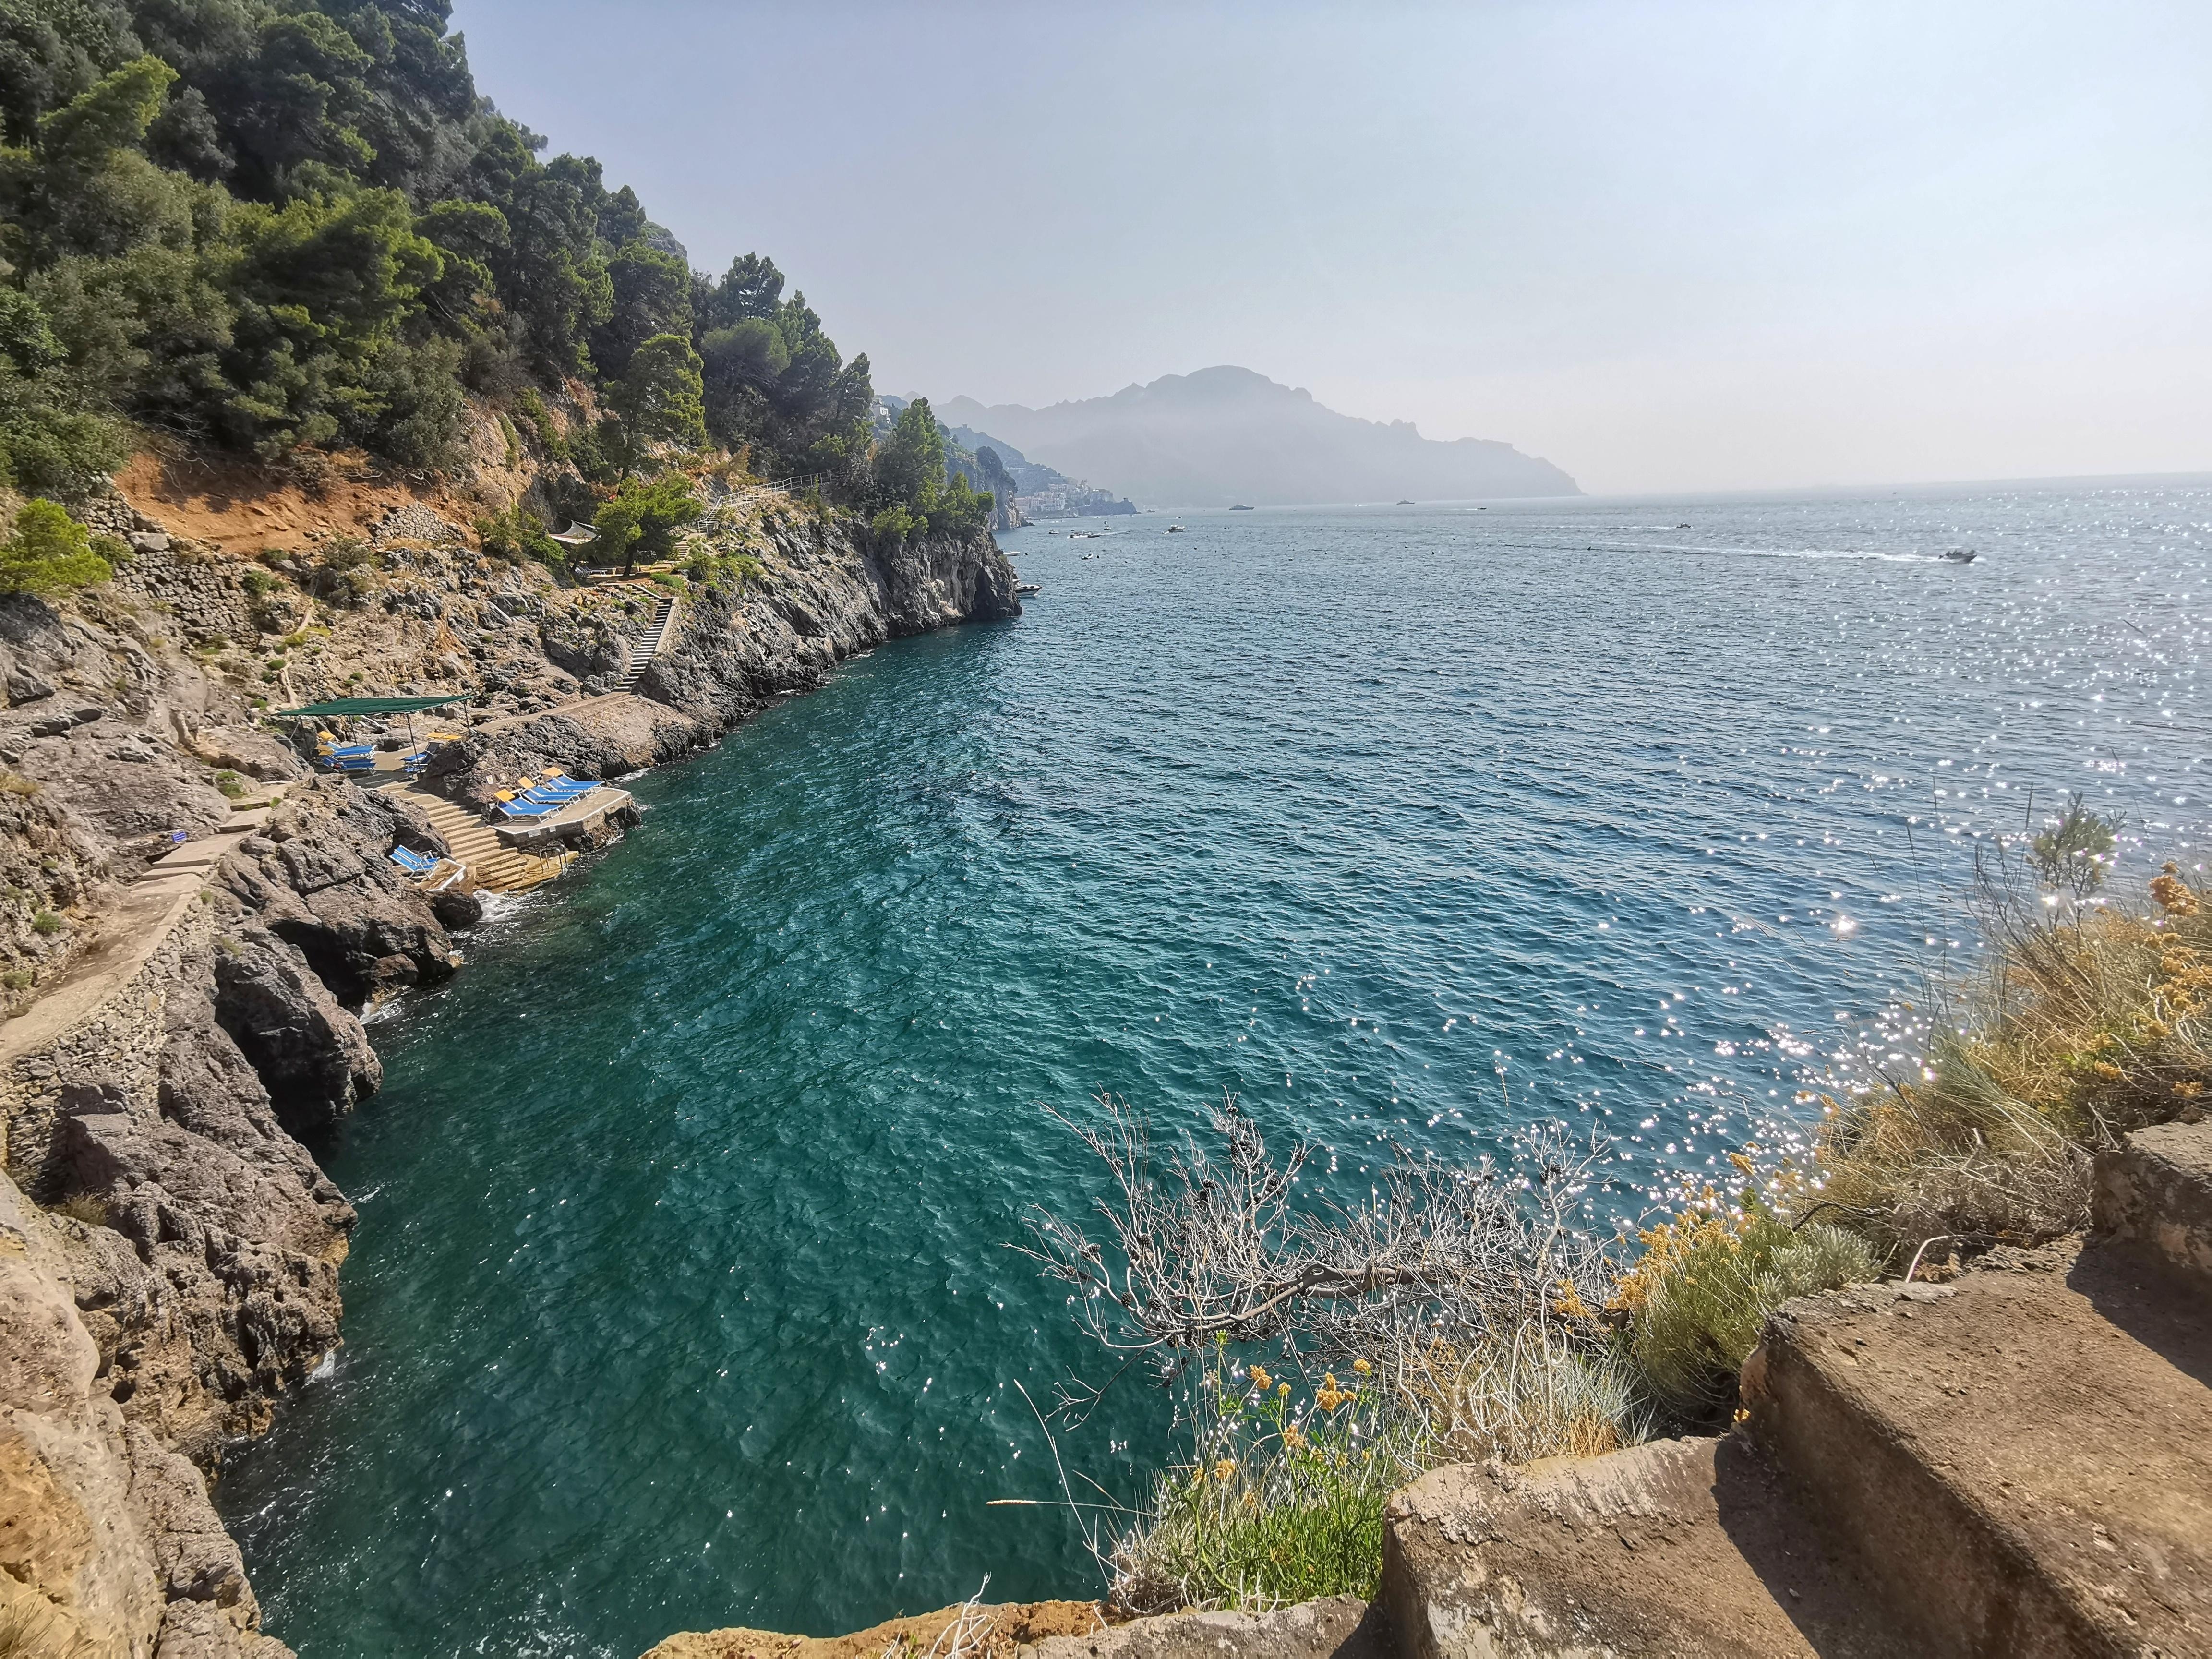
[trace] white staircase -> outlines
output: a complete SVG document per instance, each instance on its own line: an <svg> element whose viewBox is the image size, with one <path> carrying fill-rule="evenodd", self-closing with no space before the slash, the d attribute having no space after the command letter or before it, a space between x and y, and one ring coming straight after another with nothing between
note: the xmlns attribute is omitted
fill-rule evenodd
<svg viewBox="0 0 2212 1659"><path fill-rule="evenodd" d="M641 640L632 647L618 690L626 692L633 690L647 668L665 648L673 635L677 614L676 598L665 592L659 599L657 611Z"/></svg>

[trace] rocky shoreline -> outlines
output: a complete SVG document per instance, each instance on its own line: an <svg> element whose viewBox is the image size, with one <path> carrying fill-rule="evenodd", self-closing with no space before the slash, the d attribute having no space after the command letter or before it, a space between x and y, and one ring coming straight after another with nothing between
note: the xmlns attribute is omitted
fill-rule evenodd
<svg viewBox="0 0 2212 1659"><path fill-rule="evenodd" d="M769 513L709 527L757 562L745 580L690 589L676 636L628 695L605 696L638 629L634 603L556 586L542 568L493 562L426 538L394 550L386 577L343 606L270 583L250 562L177 545L141 514L127 520L142 552L121 580L67 614L25 597L0 600L1 756L10 768L0 844L10 884L0 922L15 1013L0 1039L0 1619L20 1621L35 1651L204 1659L289 1653L265 1633L241 1560L207 1497L227 1446L261 1431L340 1340L340 1279L355 1212L296 1138L349 1113L381 1079L361 1015L397 994L450 976L459 962L452 935L479 914L465 894L424 895L387 858L395 845L443 854L439 831L404 799L319 777L255 727L238 680L210 665L256 629L256 607L297 641L313 629L326 690L343 663L384 690L427 684L477 691L485 716L438 755L424 781L454 802L483 806L502 780L544 763L601 779L672 760L713 742L774 696L819 684L836 661L900 635L1018 615L1012 568L988 535L874 548L857 526ZM151 954L60 1030L42 1029L37 999L99 968L132 877L180 825L196 838L224 836L241 777L289 787L265 820L235 840Z"/></svg>

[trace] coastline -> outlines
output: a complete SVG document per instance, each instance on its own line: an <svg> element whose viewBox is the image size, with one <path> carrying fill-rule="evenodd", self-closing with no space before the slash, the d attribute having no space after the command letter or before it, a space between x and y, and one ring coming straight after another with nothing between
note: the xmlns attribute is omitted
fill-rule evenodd
<svg viewBox="0 0 2212 1659"><path fill-rule="evenodd" d="M162 930L60 1019L25 1020L0 1072L0 1337L11 1360L1 1402L16 1427L0 1449L20 1502L5 1543L27 1570L0 1577L0 1614L20 1615L58 1651L280 1656L290 1650L264 1632L243 1562L207 1498L228 1446L258 1434L341 1341L341 1278L354 1211L295 1136L341 1116L377 1088L382 1071L362 1021L407 989L449 978L459 964L452 936L482 915L473 896L423 893L387 857L394 847L444 855L446 839L403 791L372 792L343 779L277 777L286 793L150 921L118 902L103 914ZM770 509L725 532L762 553L759 574L738 585L690 588L665 647L627 691L611 683L633 647L635 604L598 590L557 590L540 567L501 566L453 544L394 547L379 613L319 612L335 659L391 672L409 645L508 704L441 753L425 782L449 801L481 808L515 772L555 763L575 776L609 780L684 757L714 742L776 696L819 686L836 663L895 637L1019 615L1011 566L988 533L874 547L864 527ZM143 662L155 695L103 708L91 719L155 727L186 696L242 759L249 716L186 656L195 639L219 638L252 599L246 565L189 547L150 549L98 617L65 618L36 601L13 602L9 644L72 663L91 647ZM69 755L15 755L27 773L46 759L65 804ZM263 738L257 772L301 769ZM118 954L88 927L82 967ZM635 817L627 807L596 832L597 845ZM119 836L109 867L128 872L131 848ZM139 535L163 537L161 526L135 514ZM186 637L161 640L156 617Z"/></svg>

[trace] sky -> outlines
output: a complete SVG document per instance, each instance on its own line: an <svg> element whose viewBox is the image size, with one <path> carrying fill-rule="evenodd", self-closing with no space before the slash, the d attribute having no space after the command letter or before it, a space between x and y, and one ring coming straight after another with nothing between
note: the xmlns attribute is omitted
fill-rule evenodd
<svg viewBox="0 0 2212 1659"><path fill-rule="evenodd" d="M847 353L867 352L878 391L1043 405L1224 362L1254 368L1352 415L1414 421L1426 436L1500 438L1563 466L1595 494L2212 470L2212 3L1949 0L1854 3L653 3L648 0L457 0L479 87L559 149L595 155L710 271L752 250L773 256Z"/></svg>

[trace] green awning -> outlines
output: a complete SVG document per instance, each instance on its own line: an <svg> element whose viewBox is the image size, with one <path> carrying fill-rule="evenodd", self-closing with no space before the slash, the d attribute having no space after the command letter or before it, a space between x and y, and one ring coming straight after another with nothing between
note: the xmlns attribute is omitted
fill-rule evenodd
<svg viewBox="0 0 2212 1659"><path fill-rule="evenodd" d="M386 698L362 697L337 699L275 712L278 717L328 718L414 713L472 701L471 694L460 694L439 696Z"/></svg>

